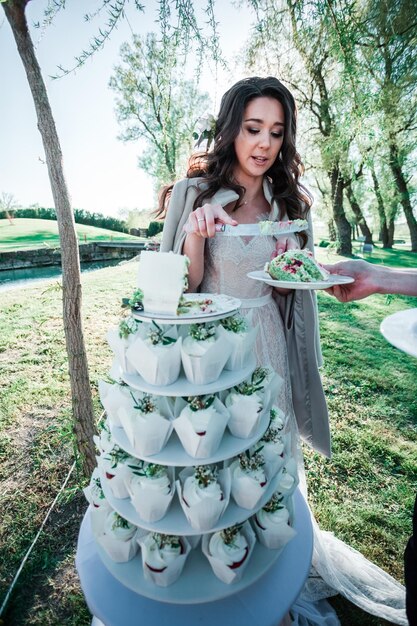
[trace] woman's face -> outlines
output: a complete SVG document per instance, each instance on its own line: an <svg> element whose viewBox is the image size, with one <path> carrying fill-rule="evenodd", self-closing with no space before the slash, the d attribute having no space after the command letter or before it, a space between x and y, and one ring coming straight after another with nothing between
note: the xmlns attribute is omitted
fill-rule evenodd
<svg viewBox="0 0 417 626"><path fill-rule="evenodd" d="M272 97L259 97L250 101L246 107L244 112L241 129L235 140L234 144L237 161L234 172L236 180L243 185L247 178L262 177L275 161L283 144L284 134L284 111L280 102Z"/></svg>

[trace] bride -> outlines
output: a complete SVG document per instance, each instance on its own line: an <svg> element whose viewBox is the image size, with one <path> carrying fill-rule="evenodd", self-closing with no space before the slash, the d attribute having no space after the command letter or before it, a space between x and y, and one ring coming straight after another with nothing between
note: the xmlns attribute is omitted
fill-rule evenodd
<svg viewBox="0 0 417 626"><path fill-rule="evenodd" d="M271 367L285 380L276 403L293 418L294 424L304 441L327 457L331 451L328 413L318 368L321 363L316 301L313 291L281 290L247 278L247 272L261 269L271 257L288 249L308 247L313 252L313 238L310 210L312 198L299 181L303 166L296 150L296 106L293 96L285 86L274 77L262 78L254 77L239 81L224 94L213 133L214 147L210 152L198 153L192 157L186 178L163 190L159 212L165 219L161 250L184 253L190 258L189 291L222 292L242 300L242 312L251 314L253 324L259 325L255 352L259 364ZM331 625L340 623L324 598L340 592L363 609L398 624L406 624L404 590L402 586L365 558L329 533L320 531L313 519L315 539L313 566L316 574L308 581L301 597L291 611L293 623ZM236 226L240 224L256 224L260 219L277 220L307 219L309 225L308 232L276 239L272 236L250 237L219 234L222 225ZM300 472L303 477L302 457L300 453Z"/></svg>

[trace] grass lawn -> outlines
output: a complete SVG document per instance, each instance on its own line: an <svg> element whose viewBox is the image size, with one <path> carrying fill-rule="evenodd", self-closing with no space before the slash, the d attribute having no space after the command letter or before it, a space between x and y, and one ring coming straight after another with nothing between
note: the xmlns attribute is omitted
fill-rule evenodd
<svg viewBox="0 0 417 626"><path fill-rule="evenodd" d="M6 219L0 219L0 252L38 248L45 246L50 247L59 247L60 243L58 232L57 221L29 218L18 218L13 220L13 225ZM128 234L87 225L76 224L76 231L80 243L91 243L97 241L107 241L111 240L116 241L133 240L137 241L139 239Z"/></svg>
<svg viewBox="0 0 417 626"><path fill-rule="evenodd" d="M386 343L378 331L384 317L399 310L417 306L417 298L374 296L360 302L343 305L322 292L319 298L322 344L325 363L322 374L330 411L334 455L330 461L306 449L306 463L311 505L322 528L333 532L397 578L402 580L402 554L411 529L411 514L417 476L417 422L416 361ZM61 311L61 289L57 282L38 287L3 292L0 303L0 368L2 372L0 391L0 508L2 512L0 528L0 602L73 461L69 385ZM87 626L91 620L82 595L74 566L76 539L81 518L87 506L80 491L80 477L75 473L26 565L9 604L4 623L13 626ZM83 275L83 307L85 332L97 418L101 411L97 397L97 380L107 374L111 361L111 354L105 339L106 330L120 319L120 298L131 293L135 285L136 263L128 263ZM385 623L360 611L343 599L334 599L343 626L380 626ZM415 264L416 255L394 256L393 265Z"/></svg>

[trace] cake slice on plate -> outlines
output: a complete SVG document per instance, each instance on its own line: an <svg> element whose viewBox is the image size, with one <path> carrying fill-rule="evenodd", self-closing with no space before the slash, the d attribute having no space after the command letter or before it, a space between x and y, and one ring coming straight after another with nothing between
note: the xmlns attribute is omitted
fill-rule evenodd
<svg viewBox="0 0 417 626"><path fill-rule="evenodd" d="M305 249L301 250L297 249L292 249L280 254L265 265L265 270L274 280L295 282L311 282L324 281L328 280L330 274L315 260L313 255L310 250Z"/></svg>

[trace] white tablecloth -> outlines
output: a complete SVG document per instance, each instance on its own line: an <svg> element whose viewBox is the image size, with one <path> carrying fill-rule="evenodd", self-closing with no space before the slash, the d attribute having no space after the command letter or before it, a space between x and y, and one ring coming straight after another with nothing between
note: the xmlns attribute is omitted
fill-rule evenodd
<svg viewBox="0 0 417 626"><path fill-rule="evenodd" d="M295 526L297 534L284 549L282 554L270 570L255 583L246 589L227 598L208 603L193 605L166 604L145 598L126 588L110 574L99 557L91 531L88 512L84 518L80 531L76 559L76 565L85 597L91 613L97 617L107 626L276 626L288 611L301 591L310 569L313 541L310 515L305 502L297 489L295 496Z"/></svg>

